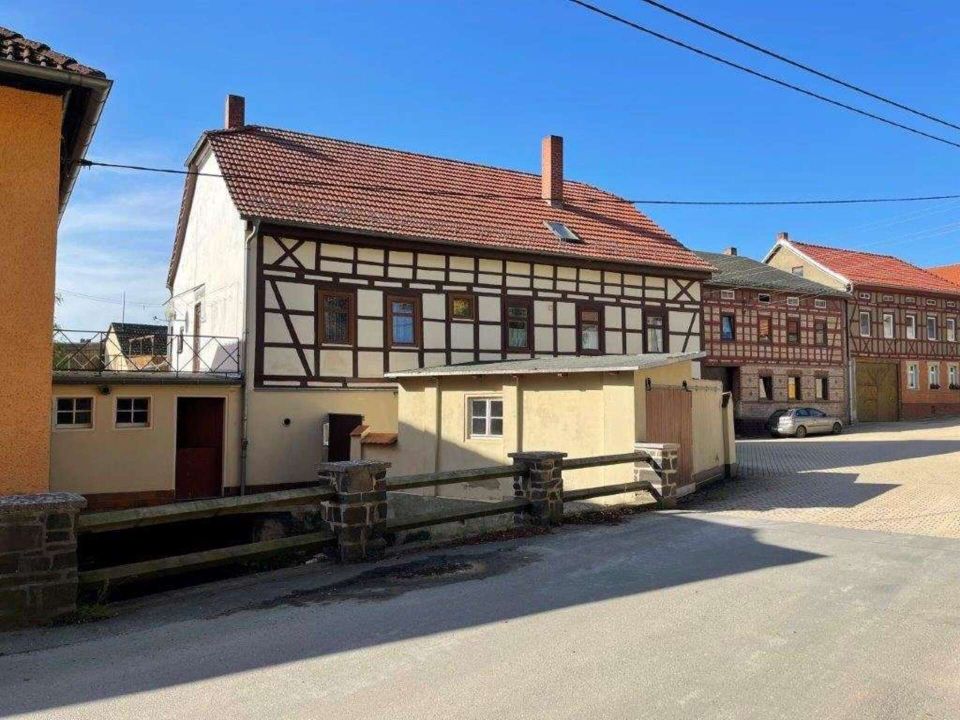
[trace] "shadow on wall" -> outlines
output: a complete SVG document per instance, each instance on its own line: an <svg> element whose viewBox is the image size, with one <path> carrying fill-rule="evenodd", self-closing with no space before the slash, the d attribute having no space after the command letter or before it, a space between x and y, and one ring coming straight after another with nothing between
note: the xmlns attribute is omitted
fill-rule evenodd
<svg viewBox="0 0 960 720"><path fill-rule="evenodd" d="M140 615L58 630L58 648L43 652L10 653L0 638L0 715L31 712L114 698L357 650L362 648L486 625L613 599L635 597L639 619L646 608L640 595L669 588L819 559L822 555L760 542L752 529L672 513L646 514L620 525L587 530L576 529L516 542L459 549L438 555L358 567L356 572L345 571L305 573L288 582L279 596L281 579L265 575L257 582L220 590L215 597L187 592L178 599L158 599L159 608L141 608ZM320 673L314 690L323 692L324 676ZM406 593L420 596L396 600Z"/></svg>

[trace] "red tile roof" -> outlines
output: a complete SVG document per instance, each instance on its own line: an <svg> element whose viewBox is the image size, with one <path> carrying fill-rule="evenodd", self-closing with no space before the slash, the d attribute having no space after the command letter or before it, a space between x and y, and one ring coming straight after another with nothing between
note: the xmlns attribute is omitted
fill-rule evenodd
<svg viewBox="0 0 960 720"><path fill-rule="evenodd" d="M581 182L564 181L564 208L554 209L541 199L541 181L538 175L272 128L249 126L234 130L215 131L207 133L232 198L243 216L401 237L533 253L591 258L620 263L708 271L712 268L632 205L613 195ZM544 221L561 221L580 237L581 243L562 242L544 225Z"/></svg>
<svg viewBox="0 0 960 720"><path fill-rule="evenodd" d="M40 42L27 39L15 31L0 26L0 60L4 60L71 72L91 77L106 78L105 73L81 64L73 58L55 51L48 46Z"/></svg>
<svg viewBox="0 0 960 720"><path fill-rule="evenodd" d="M960 287L960 263L957 264L949 265L929 268L930 272Z"/></svg>
<svg viewBox="0 0 960 720"><path fill-rule="evenodd" d="M893 256L816 245L790 240L790 244L820 264L850 280L856 285L877 286L897 289L960 295L960 288L935 274Z"/></svg>

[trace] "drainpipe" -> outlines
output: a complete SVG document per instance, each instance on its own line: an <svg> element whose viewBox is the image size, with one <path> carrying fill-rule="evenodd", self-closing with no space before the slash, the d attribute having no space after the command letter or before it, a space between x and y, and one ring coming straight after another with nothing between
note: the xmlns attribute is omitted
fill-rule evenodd
<svg viewBox="0 0 960 720"><path fill-rule="evenodd" d="M249 371L249 336L248 307L250 295L249 278L249 260L251 244L259 235L260 227L260 220L256 219L253 224L245 239L243 270L245 290L242 310L243 316L242 357L243 367L241 377L241 394L240 398L241 412L240 476L240 482L239 495L246 495L247 481L248 418L247 398Z"/></svg>

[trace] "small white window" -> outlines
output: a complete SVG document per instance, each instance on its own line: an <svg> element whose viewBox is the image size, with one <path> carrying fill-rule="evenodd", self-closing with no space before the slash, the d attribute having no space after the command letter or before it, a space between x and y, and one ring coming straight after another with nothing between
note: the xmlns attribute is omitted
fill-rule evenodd
<svg viewBox="0 0 960 720"><path fill-rule="evenodd" d="M905 298L905 302L908 304L916 304L916 298L911 296Z"/></svg>
<svg viewBox="0 0 960 720"><path fill-rule="evenodd" d="M503 403L501 398L469 398L469 437L474 438L498 438L503 436Z"/></svg>
<svg viewBox="0 0 960 720"><path fill-rule="evenodd" d="M919 381L919 367L917 363L909 363L907 367L907 383L908 389L914 390L918 389Z"/></svg>
<svg viewBox="0 0 960 720"><path fill-rule="evenodd" d="M951 300L947 300L949 301L946 301L946 307L951 308L955 308L956 306L956 301Z"/></svg>
<svg viewBox="0 0 960 720"><path fill-rule="evenodd" d="M771 295L767 293L758 293L758 302L762 304L769 304L771 301Z"/></svg>
<svg viewBox="0 0 960 720"><path fill-rule="evenodd" d="M150 397L117 397L116 404L115 425L119 428L144 428L150 426Z"/></svg>
<svg viewBox="0 0 960 720"><path fill-rule="evenodd" d="M939 363L928 363L928 376L930 389L939 389L940 385L940 367Z"/></svg>
<svg viewBox="0 0 960 720"><path fill-rule="evenodd" d="M815 308L820 309L827 309L827 301L824 299L815 299L814 304Z"/></svg>
<svg viewBox="0 0 960 720"><path fill-rule="evenodd" d="M894 299L892 295L885 294L882 297L883 302L893 302Z"/></svg>
<svg viewBox="0 0 960 720"><path fill-rule="evenodd" d="M800 302L798 297L787 297L786 301L787 305L795 307L799 306Z"/></svg>
<svg viewBox="0 0 960 720"><path fill-rule="evenodd" d="M938 331L937 316L932 314L927 314L926 319L926 334L927 340L932 340L934 341L938 339Z"/></svg>
<svg viewBox="0 0 960 720"><path fill-rule="evenodd" d="M861 311L859 314L859 333L861 337L869 337L871 334L871 317L869 312Z"/></svg>
<svg viewBox="0 0 960 720"><path fill-rule="evenodd" d="M956 342L956 319L952 318L948 318L946 321L946 340L950 342Z"/></svg>
<svg viewBox="0 0 960 720"><path fill-rule="evenodd" d="M956 364L950 364L948 367L948 381L951 390L960 389L960 367Z"/></svg>
<svg viewBox="0 0 960 720"><path fill-rule="evenodd" d="M916 317L913 315L906 315L906 338L911 340L916 339Z"/></svg>
<svg viewBox="0 0 960 720"><path fill-rule="evenodd" d="M891 313L883 313L883 337L886 339L890 339L894 338L894 315Z"/></svg>
<svg viewBox="0 0 960 720"><path fill-rule="evenodd" d="M721 300L735 300L735 291L731 289L721 289Z"/></svg>
<svg viewBox="0 0 960 720"><path fill-rule="evenodd" d="M858 296L860 300L865 300L869 301L871 298L871 294L868 292L860 292Z"/></svg>
<svg viewBox="0 0 960 720"><path fill-rule="evenodd" d="M92 428L93 418L92 419L93 397L56 397L55 427L65 429L87 429Z"/></svg>
<svg viewBox="0 0 960 720"><path fill-rule="evenodd" d="M925 303L929 306L935 306L936 304L936 300L931 298L927 298Z"/></svg>

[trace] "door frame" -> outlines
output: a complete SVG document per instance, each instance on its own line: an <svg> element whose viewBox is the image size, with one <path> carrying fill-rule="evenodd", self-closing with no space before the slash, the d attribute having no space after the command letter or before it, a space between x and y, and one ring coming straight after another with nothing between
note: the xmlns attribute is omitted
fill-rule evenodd
<svg viewBox="0 0 960 720"><path fill-rule="evenodd" d="M221 453L220 463L221 467L220 478L220 496L223 497L226 489L225 485L227 468L227 440L228 398L227 394L219 395L198 395L190 394L184 395L176 394L173 406L173 445L172 452L173 458L171 479L175 502L180 502L176 497L177 452L179 447L179 429L178 422L179 404L181 399L217 399L223 401L223 407Z"/></svg>

